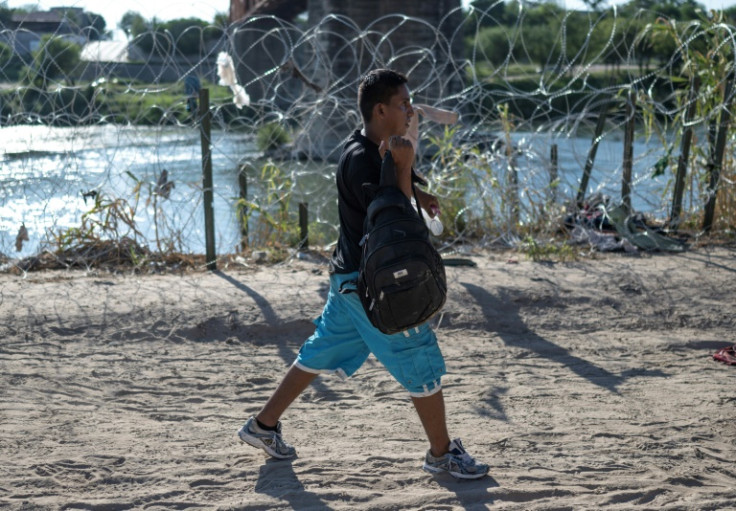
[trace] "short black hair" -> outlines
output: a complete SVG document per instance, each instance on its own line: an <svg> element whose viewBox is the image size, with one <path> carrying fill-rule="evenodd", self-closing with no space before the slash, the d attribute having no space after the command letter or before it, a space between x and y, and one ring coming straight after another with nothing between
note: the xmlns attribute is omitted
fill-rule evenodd
<svg viewBox="0 0 736 511"><path fill-rule="evenodd" d="M370 72L365 76L362 79L358 89L358 106L364 123L370 122L372 115L373 108L376 104L381 103L387 104L400 87L408 82L408 78L401 73L390 69L377 69Z"/></svg>

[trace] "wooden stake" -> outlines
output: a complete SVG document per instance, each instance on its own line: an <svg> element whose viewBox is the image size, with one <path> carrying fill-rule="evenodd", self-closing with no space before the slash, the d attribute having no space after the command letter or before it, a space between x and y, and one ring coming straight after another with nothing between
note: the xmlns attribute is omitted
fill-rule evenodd
<svg viewBox="0 0 736 511"><path fill-rule="evenodd" d="M550 148L550 168L549 191L549 202L552 203L556 202L557 198L557 194L558 167L558 144L552 144Z"/></svg>
<svg viewBox="0 0 736 511"><path fill-rule="evenodd" d="M206 266L208 270L212 271L216 270L215 231L213 201L213 185L211 151L211 114L209 106L209 91L206 87L199 90L199 109L203 181L203 204L205 220Z"/></svg>
<svg viewBox="0 0 736 511"><path fill-rule="evenodd" d="M726 84L723 99L723 108L720 114L719 126L714 148L713 148L708 166L708 172L709 178L707 190L708 192L708 198L705 207L703 226L703 230L707 233L711 230L714 218L716 201L720 178L720 173L724 156L727 134L731 119L731 107L733 103L733 90L735 74L731 74Z"/></svg>
<svg viewBox="0 0 736 511"><path fill-rule="evenodd" d="M635 130L636 116L636 92L630 89L626 106L626 122L624 138L624 146L621 193L622 202L629 214L632 212L631 195L631 184L633 164L633 143Z"/></svg>
<svg viewBox="0 0 736 511"><path fill-rule="evenodd" d="M585 165L578 191L576 201L579 207L583 206L584 200L598 147L605 124L607 114L611 104L611 100L607 100L602 106L599 115L592 142Z"/></svg>
<svg viewBox="0 0 736 511"><path fill-rule="evenodd" d="M697 103L697 98L701 82L699 77L695 77L688 95L688 105L685 116L683 119L684 130L682 136L674 187L671 214L670 213L669 227L676 231L679 227L685 183L687 171L687 165L689 158L693 132L692 126L689 124L695 114Z"/></svg>
<svg viewBox="0 0 736 511"><path fill-rule="evenodd" d="M247 206L241 202L238 208L237 215L241 233L241 251L246 251L248 246L248 233L247 210ZM247 182L247 165L241 165L238 176L239 190L239 198L244 202L247 198L248 187Z"/></svg>
<svg viewBox="0 0 736 511"><path fill-rule="evenodd" d="M301 240L299 246L299 250L304 250L308 249L309 245L308 236L308 203L299 203L299 214L300 236Z"/></svg>

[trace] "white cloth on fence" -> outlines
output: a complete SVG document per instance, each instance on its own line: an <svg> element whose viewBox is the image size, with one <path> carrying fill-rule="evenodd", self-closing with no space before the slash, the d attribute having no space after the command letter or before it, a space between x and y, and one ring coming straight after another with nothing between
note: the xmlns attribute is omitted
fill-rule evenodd
<svg viewBox="0 0 736 511"><path fill-rule="evenodd" d="M237 77L232 58L227 52L219 52L217 59L217 64L219 80L219 85L229 86L234 95L233 102L239 108L250 105L250 99L243 86L238 83Z"/></svg>

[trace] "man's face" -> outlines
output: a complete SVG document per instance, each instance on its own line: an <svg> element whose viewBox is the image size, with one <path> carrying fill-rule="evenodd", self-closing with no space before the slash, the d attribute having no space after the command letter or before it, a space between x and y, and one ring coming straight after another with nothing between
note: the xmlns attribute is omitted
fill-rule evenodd
<svg viewBox="0 0 736 511"><path fill-rule="evenodd" d="M409 126L411 117L415 114L411 104L411 98L409 89L407 85L403 84L391 98L389 103L384 106L384 115L383 119L387 131L392 135L404 136Z"/></svg>

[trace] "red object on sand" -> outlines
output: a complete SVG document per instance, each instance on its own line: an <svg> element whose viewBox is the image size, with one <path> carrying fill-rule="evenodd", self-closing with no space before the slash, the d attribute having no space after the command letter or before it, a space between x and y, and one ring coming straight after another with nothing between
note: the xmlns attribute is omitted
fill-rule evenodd
<svg viewBox="0 0 736 511"><path fill-rule="evenodd" d="M714 360L726 363L728 365L736 365L736 345L724 348L717 351L713 356Z"/></svg>

